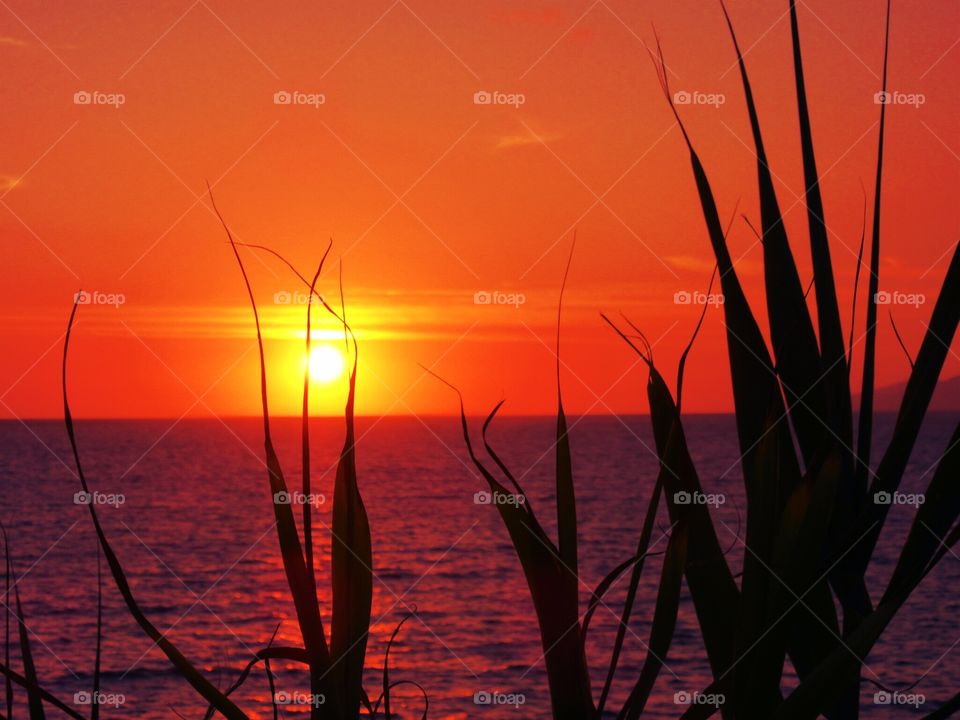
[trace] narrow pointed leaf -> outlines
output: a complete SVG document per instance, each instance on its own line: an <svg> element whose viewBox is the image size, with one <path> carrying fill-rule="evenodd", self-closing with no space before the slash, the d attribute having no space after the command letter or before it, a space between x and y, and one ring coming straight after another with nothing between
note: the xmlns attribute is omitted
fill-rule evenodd
<svg viewBox="0 0 960 720"><path fill-rule="evenodd" d="M230 230L215 204L210 192L211 204L227 236L244 281L254 318L260 362L260 389L265 453L271 497L282 559L304 644L311 658L311 693L326 696L330 712L337 713L341 687L323 684L330 661L313 579L308 572L291 504L282 500L290 495L272 439L268 405L266 368L259 315L251 284L237 246ZM315 707L312 716L319 715L319 710Z"/></svg>
<svg viewBox="0 0 960 720"><path fill-rule="evenodd" d="M372 601L372 548L369 522L357 482L354 419L357 365L357 346L354 338L354 360L349 379L348 396L345 409L346 436L336 472L333 507L331 554L333 609L331 636L332 669L333 683L344 692L344 706L347 719L358 717L361 703L363 672Z"/></svg>
<svg viewBox="0 0 960 720"><path fill-rule="evenodd" d="M108 540L101 524L95 503L88 503L87 507L90 513L101 549L120 593L131 615L144 632L167 657L176 669L200 695L229 720L248 720L246 714L207 680L170 640L158 630L142 611L134 596L120 562ZM90 492L81 463L67 391L67 363L71 333L79 304L75 301L68 323L64 345L62 368L62 390L64 406L64 420L78 476L84 493Z"/></svg>
<svg viewBox="0 0 960 720"><path fill-rule="evenodd" d="M735 49L748 112L757 161L757 172L760 202L765 283L771 338L779 373L787 396L790 413L806 463L810 466L819 459L828 437L821 418L827 417L821 374L821 361L815 333L777 199L762 137L759 120L747 71L729 15L722 0L721 5Z"/></svg>

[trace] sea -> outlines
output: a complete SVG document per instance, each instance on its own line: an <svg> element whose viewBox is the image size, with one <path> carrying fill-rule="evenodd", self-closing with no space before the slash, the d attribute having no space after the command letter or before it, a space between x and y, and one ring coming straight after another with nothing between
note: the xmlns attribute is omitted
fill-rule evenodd
<svg viewBox="0 0 960 720"><path fill-rule="evenodd" d="M390 636L405 617L390 653L390 681L405 681L392 694L391 710L396 718L421 718L428 698L428 718L549 718L550 706L537 623L521 568L499 515L483 494L486 485L469 460L456 417L357 418L357 478L370 520L373 546L373 611L367 650L366 692L374 701L381 692L384 654ZM216 687L229 688L258 648L301 644L281 562L263 453L263 425L258 418L77 421L79 452L106 530L143 612ZM40 685L88 717L97 642L98 548L62 421L0 421L0 510ZM579 523L582 609L604 575L634 554L657 469L649 417L584 417L569 418ZM861 699L863 718L920 717L934 710L960 689L960 558L951 552L921 585L865 660ZM152 719L204 717L205 703L132 619L103 563L101 717ZM735 573L742 563L745 507L732 415L692 415L685 420L689 443L726 554ZM494 421L488 438L520 483L546 531L555 538L553 417L507 417ZM644 715L657 720L679 717L711 680L689 594L685 586L676 633ZM328 633L330 624L329 555L333 477L344 433L343 419L317 418L311 424L316 556L321 612ZM615 718L645 661L662 556L654 553L646 564L606 710ZM591 623L586 648L596 695L603 683L627 587L626 575L607 592ZM905 494L921 493L945 449L956 418L937 414L929 417L901 488ZM914 504L893 505L868 578L874 601L884 590L916 511ZM295 665L274 661L278 717L305 717L309 709L303 671ZM274 439L290 489L300 489L299 418L273 418ZM232 696L250 718L274 718L268 677L261 664ZM654 552L665 548L669 524L662 513L651 538ZM875 447L883 451L893 418L882 417ZM14 668L21 668L15 624L9 650ZM27 717L24 692L17 692L14 717ZM787 671L784 694L797 684ZM470 427L478 444L480 419ZM13 590L3 604L15 609ZM902 691L886 697L880 687Z"/></svg>

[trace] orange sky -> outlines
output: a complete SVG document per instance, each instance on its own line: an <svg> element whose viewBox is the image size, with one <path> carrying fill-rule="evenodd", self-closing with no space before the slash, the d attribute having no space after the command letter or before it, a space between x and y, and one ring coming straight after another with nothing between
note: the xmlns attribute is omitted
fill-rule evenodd
<svg viewBox="0 0 960 720"><path fill-rule="evenodd" d="M719 6L703 0L455 3L424 0L271 4L219 0L45 4L6 0L0 8L3 149L0 153L0 241L4 245L0 294L0 417L57 417L61 411L58 372L64 327L76 289L124 295L124 305L82 307L72 358L73 403L76 416L205 416L258 413L256 356L243 282L203 192L207 180L238 239L271 245L310 275L329 237L342 264L348 311L361 343L359 413L451 413L455 401L417 365L428 365L465 390L469 411L482 412L506 395L506 413L550 412L554 407L552 317L574 227L578 238L564 318L564 395L569 412L643 412L645 374L597 314L624 310L655 342L656 358L669 377L697 319L698 308L673 303L675 292L705 290L713 264L687 157L644 47L659 31L675 89L724 95L724 104L680 107L713 183L722 214L758 217L753 151L733 52ZM958 228L960 8L956 3L893 3L890 89L924 96L922 106L896 105L888 114L881 289L927 295L927 305L894 310L907 344L917 346ZM863 207L860 182L873 191L884 2L800 2L808 90L841 304L848 309ZM789 42L787 3L731 0L730 10L749 64L779 196L803 279L810 278ZM274 293L299 289L281 263L247 252L248 267L264 314L273 411L298 412L304 307L275 304ZM721 312L712 309L689 365L684 406L691 411L727 410L730 402ZM743 220L736 221L729 242L748 293L762 309L761 249ZM883 317L879 383L903 379L907 366ZM337 412L344 396L340 383L316 389L318 412ZM521 293L521 307L475 305L477 291ZM520 106L474 104L478 90L524 95ZM274 104L277 91L324 96L323 104ZM76 92L119 94L123 104L75 104ZM336 296L337 263L331 262L320 283L325 295ZM960 359L950 357L944 375L960 374Z"/></svg>

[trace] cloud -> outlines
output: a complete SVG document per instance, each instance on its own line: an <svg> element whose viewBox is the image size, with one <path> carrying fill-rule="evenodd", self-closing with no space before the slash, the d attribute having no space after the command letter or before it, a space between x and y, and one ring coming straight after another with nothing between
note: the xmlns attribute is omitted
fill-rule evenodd
<svg viewBox="0 0 960 720"><path fill-rule="evenodd" d="M21 181L20 177L5 175L0 174L0 192L4 192L10 190L19 185Z"/></svg>
<svg viewBox="0 0 960 720"><path fill-rule="evenodd" d="M0 36L0 45L4 45L18 47L25 47L29 44L27 42L19 38L7 36Z"/></svg>
<svg viewBox="0 0 960 720"><path fill-rule="evenodd" d="M527 133L504 135L497 140L496 148L501 150L532 145L538 145L542 143L549 143L558 140L562 137L560 133L548 134L541 134L535 136L528 132Z"/></svg>
<svg viewBox="0 0 960 720"><path fill-rule="evenodd" d="M671 267L678 270L708 274L712 272L716 266L716 262L710 254L702 255L677 255L665 256L661 258ZM752 275L762 272L762 264L750 258L740 257L734 259L735 269L738 275Z"/></svg>
<svg viewBox="0 0 960 720"><path fill-rule="evenodd" d="M683 270L709 272L713 270L715 262L711 259L703 256L681 255L674 255L672 256L666 256L663 258L666 263L672 267Z"/></svg>

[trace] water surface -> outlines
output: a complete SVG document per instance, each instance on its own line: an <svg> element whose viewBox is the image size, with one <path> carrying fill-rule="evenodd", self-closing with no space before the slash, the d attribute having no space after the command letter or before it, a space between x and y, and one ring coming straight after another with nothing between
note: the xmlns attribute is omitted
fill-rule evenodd
<svg viewBox="0 0 960 720"><path fill-rule="evenodd" d="M549 705L537 625L519 564L495 509L475 502L475 493L484 489L464 450L458 422L448 418L359 418L358 477L371 521L374 547L374 620L368 648L368 693L378 695L384 645L398 622L412 612L391 652L391 679L417 680L430 694L430 718L545 718ZM227 686L279 625L276 644L298 645L297 628L280 561L262 452L262 425L255 419L169 421L80 421L77 432L88 478L104 499L123 494L123 504L102 506L102 518L144 611L216 685ZM11 537L15 566L42 684L68 701L90 688L94 654L97 552L89 514L73 500L78 487L62 422L0 422L0 511ZM647 417L571 419L579 519L584 600L608 570L633 554L657 469ZM875 686L863 683L863 718L907 717L931 711L960 687L960 664L956 661L959 559L949 555L920 588L868 659L865 676L898 688L923 678L914 692L925 694L926 704L917 709L873 705ZM130 618L109 575L105 577L104 692L124 701L104 716L154 719L202 716L203 704ZM742 556L742 494L732 416L695 416L687 421L689 440L706 491L725 494L726 502L714 510L718 536L736 570ZM496 422L490 438L528 493L540 519L552 535L552 418L505 418ZM685 596L673 643L645 717L678 718L675 693L702 690L709 678L692 606ZM318 419L313 422L315 491L328 496L316 511L323 620L329 630L328 554L333 472L342 436L342 420ZM656 555L645 570L610 707L623 701L644 660L660 562ZM626 582L616 584L593 620L588 648L595 684L601 684ZM913 507L895 507L876 555L870 591L878 598L913 516ZM947 445L951 419L933 417L913 458L904 490L916 490ZM290 486L299 484L299 420L277 419L274 437ZM261 670L235 696L251 717L270 718L266 677ZM476 705L475 693L513 694L517 707ZM408 686L398 707L404 717L419 717L420 695ZM280 688L302 688L302 673L278 664ZM664 514L653 538L656 550L665 548L668 523ZM297 717L297 707L285 706L280 716Z"/></svg>

